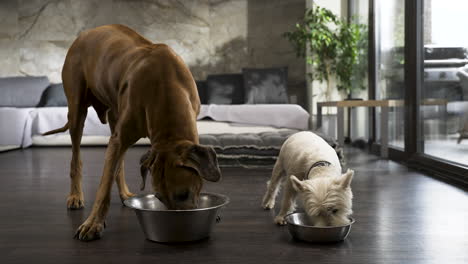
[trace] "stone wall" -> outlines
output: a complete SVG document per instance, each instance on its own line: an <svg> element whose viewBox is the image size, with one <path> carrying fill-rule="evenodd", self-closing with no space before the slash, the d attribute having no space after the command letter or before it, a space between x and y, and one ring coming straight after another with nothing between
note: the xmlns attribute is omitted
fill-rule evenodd
<svg viewBox="0 0 468 264"><path fill-rule="evenodd" d="M297 59L289 43L281 36L284 31L291 30L303 14L305 9L305 0L125 0L1 0L0 5L0 60L3 64L0 68L0 76L33 75L47 75L52 82L61 82L61 70L67 50L80 31L101 25L117 23L127 25L154 42L161 42L170 45L185 61L189 66L196 79L204 79L209 73L227 73L240 72L243 67L258 67L289 66L290 95L303 105L305 101L305 66L303 60Z"/></svg>

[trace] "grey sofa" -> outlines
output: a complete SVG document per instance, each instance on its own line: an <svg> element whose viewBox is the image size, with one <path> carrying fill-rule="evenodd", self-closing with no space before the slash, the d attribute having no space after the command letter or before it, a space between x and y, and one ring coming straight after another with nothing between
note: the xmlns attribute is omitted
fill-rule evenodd
<svg viewBox="0 0 468 264"><path fill-rule="evenodd" d="M39 136L44 132L62 125L66 122L67 109L63 89L60 84L51 84L45 75L38 77L16 77L0 78L0 151L37 145L69 145L69 134L56 135L55 142L53 136L45 137ZM288 128L264 127L248 125L244 126L242 132L233 132L243 125L233 124L234 126L222 133L210 133L200 134L200 143L213 146L219 155L219 161L222 166L251 166L255 167L272 166L284 141L292 134L300 130ZM110 134L108 127L101 124L95 115L94 110L89 108L82 144L103 145L107 143L106 139ZM200 120L201 126L206 126L207 122L215 123L215 130L221 124L212 120ZM287 111L288 119L293 119L298 116L291 116ZM139 144L146 145L150 142L142 140ZM332 144L336 145L332 139L326 138ZM229 120L221 125L228 126ZM254 133L250 132L253 128L257 128ZM273 104L268 106L277 109ZM96 137L100 140L89 140ZM243 106L238 104L232 108ZM236 112L239 117L242 113ZM279 120L276 115L275 121Z"/></svg>

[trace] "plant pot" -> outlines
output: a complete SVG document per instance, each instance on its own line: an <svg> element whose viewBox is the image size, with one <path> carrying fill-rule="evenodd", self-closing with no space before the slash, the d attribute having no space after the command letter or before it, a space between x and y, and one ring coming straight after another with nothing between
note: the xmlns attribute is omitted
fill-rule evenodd
<svg viewBox="0 0 468 264"><path fill-rule="evenodd" d="M344 100L348 101L359 100L364 100L361 98L353 98L353 96L351 92L350 94L348 94L347 98Z"/></svg>

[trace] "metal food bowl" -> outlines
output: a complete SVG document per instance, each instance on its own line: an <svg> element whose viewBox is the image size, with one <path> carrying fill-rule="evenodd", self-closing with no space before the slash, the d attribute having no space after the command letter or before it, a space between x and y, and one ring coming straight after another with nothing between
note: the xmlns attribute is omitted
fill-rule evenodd
<svg viewBox="0 0 468 264"><path fill-rule="evenodd" d="M288 229L292 237L299 240L310 242L320 243L335 242L343 241L348 235L351 229L352 224L356 221L352 218L349 218L350 220L349 224L342 226L318 227L312 226L309 219L305 213L292 213L284 217L288 225Z"/></svg>
<svg viewBox="0 0 468 264"><path fill-rule="evenodd" d="M220 219L218 215L219 209L229 203L229 198L223 195L212 193L201 193L200 195L198 208L187 210L168 210L166 206L157 198L152 194L140 195L132 197L123 202L126 206L135 210L137 216L142 229L147 239L158 242L184 242L200 240L209 236L215 223Z"/></svg>

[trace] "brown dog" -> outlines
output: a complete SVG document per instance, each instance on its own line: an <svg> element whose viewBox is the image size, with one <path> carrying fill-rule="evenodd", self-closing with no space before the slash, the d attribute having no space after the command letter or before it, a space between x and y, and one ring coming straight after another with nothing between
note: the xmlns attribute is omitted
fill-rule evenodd
<svg viewBox="0 0 468 264"><path fill-rule="evenodd" d="M113 181L117 181L120 197L123 200L133 195L128 189L124 176L123 158L126 150L140 138L149 137L151 144L151 150L144 160L143 167L151 169L154 189L170 209L195 208L202 185L202 178L211 181L218 181L221 176L214 149L199 145L196 121L200 106L196 85L190 71L179 56L165 44L154 44L129 28L121 25L106 25L82 32L69 49L63 67L62 76L64 88L68 103L68 122L64 127L45 133L51 134L70 130L72 143L71 180L71 190L67 202L68 209L81 209L84 204L81 179L80 143L88 106L92 106L96 111L102 123L109 122L112 134L107 147L103 173L95 201L90 215L78 229L75 236L81 240L93 240L101 237L110 201L110 194Z"/></svg>

